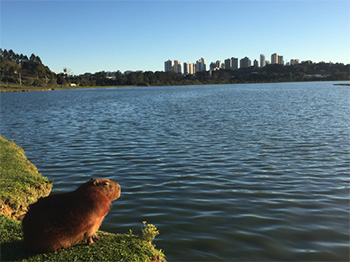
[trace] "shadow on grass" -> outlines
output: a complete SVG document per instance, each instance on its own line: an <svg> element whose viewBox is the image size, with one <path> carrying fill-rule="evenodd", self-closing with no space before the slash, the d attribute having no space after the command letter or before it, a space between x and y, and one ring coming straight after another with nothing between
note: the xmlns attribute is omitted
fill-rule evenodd
<svg viewBox="0 0 350 262"><path fill-rule="evenodd" d="M14 240L14 241L3 243L1 243L1 261L21 261L29 258L32 254L29 253L24 250L23 246L23 242L20 240Z"/></svg>

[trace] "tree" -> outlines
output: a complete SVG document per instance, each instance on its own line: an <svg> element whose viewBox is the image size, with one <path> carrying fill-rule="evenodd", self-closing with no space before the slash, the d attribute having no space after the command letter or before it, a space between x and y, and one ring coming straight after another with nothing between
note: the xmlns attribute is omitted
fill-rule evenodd
<svg viewBox="0 0 350 262"><path fill-rule="evenodd" d="M36 56L32 53L30 57L30 60L29 61L34 63L36 59Z"/></svg>

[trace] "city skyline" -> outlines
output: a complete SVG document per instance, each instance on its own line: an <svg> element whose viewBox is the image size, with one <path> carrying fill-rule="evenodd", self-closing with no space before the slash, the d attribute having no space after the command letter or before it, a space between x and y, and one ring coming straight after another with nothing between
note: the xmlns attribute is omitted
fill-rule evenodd
<svg viewBox="0 0 350 262"><path fill-rule="evenodd" d="M257 68L259 67L263 67L269 64L277 64L289 66L290 65L294 65L300 63L300 60L296 58L292 59L289 61L285 62L284 57L285 56L274 53L271 56L271 60L266 60L265 54L260 54L260 62L256 59L252 60L246 56L240 59L233 57L225 59L223 63L221 60L217 60L209 64L209 71L213 71L221 69L225 69L236 70L243 68L247 68L252 66ZM186 75L197 73L195 72L207 71L206 59L202 58L193 63L189 62L182 62L178 60L174 60L170 59L164 62L164 71L169 72L182 73ZM310 62L312 60L304 60ZM324 60L319 62L325 62Z"/></svg>
<svg viewBox="0 0 350 262"><path fill-rule="evenodd" d="M194 61L203 56L208 61L215 61L219 58L224 58L228 53L240 58L249 57L260 61L260 49L266 54L284 54L284 61L290 61L296 54L300 61L306 60L331 62L350 63L349 47L350 41L350 2L346 0L270 1L266 0L246 1L235 0L223 1L146 1L123 1L119 0L101 1L30 1L17 1L1 0L1 48L29 55L33 53L41 57L43 62L53 71L60 72L65 68L70 68L75 75L90 72L121 70L164 71L164 63L170 56L180 61ZM266 60L271 60L267 55Z"/></svg>

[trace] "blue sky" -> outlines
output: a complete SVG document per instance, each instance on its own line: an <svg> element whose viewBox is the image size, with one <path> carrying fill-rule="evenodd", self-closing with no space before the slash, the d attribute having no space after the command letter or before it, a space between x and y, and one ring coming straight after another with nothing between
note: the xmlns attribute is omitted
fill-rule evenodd
<svg viewBox="0 0 350 262"><path fill-rule="evenodd" d="M350 63L350 0L344 0L268 0L184 1L179 0L149 1L81 1L33 1L1 0L1 40L0 45L2 49L13 49L16 53L37 54L52 71L61 72L64 67L70 68L75 75L87 72L126 70L160 71L164 70L164 61L170 59L185 62L194 62L203 56L208 63L232 57L242 58L248 56L251 60L258 59L260 54L264 54L269 61L272 53L276 52L288 60L293 59Z"/></svg>

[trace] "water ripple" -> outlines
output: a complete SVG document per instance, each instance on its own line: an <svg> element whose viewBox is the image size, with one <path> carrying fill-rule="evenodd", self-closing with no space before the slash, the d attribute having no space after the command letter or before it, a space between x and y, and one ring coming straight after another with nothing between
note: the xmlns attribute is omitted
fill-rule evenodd
<svg viewBox="0 0 350 262"><path fill-rule="evenodd" d="M164 249L169 261L199 260L204 261L230 260L249 261L349 261L349 222L350 124L349 89L345 87L334 87L331 83L298 83L244 85L107 89L1 94L2 135L13 140L25 149L30 160L35 163L43 174L54 180L54 192L72 190L90 177L101 177L116 180L122 185L122 195L113 205L101 228L116 233L124 233L131 229L138 234L144 220L157 225L161 233L156 240L157 247Z"/></svg>

